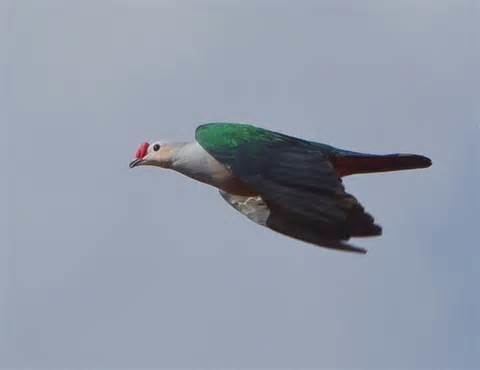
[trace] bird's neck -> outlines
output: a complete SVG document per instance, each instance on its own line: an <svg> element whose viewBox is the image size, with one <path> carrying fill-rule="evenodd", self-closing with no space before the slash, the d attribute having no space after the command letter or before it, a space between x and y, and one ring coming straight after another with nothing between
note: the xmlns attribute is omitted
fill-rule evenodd
<svg viewBox="0 0 480 370"><path fill-rule="evenodd" d="M230 172L221 164L210 155L201 145L194 141L195 142L175 144L175 149L172 158L171 166L170 168L187 176L196 180L218 187L231 176Z"/></svg>
<svg viewBox="0 0 480 370"><path fill-rule="evenodd" d="M186 142L177 142L173 143L169 143L164 146L168 146L168 148L170 152L171 158L170 156L170 161L172 165L180 160L184 157L184 155L185 149L192 143Z"/></svg>
<svg viewBox="0 0 480 370"><path fill-rule="evenodd" d="M224 165L218 161L204 149L197 141L189 143L183 143L177 146L174 152L170 168L176 171L196 180L210 185L229 193L241 195L256 195L256 192L254 192L238 179L232 175L232 172Z"/></svg>
<svg viewBox="0 0 480 370"><path fill-rule="evenodd" d="M178 143L172 144L172 155L171 168L181 173L198 180L203 181L209 174L208 154L195 140L194 142Z"/></svg>

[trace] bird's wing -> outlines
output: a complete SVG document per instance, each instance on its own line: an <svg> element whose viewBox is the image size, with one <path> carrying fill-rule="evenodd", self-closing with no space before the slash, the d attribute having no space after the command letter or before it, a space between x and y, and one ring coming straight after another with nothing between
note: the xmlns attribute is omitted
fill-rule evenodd
<svg viewBox="0 0 480 370"><path fill-rule="evenodd" d="M301 240L322 246L360 252L365 251L342 243L352 237L381 235L381 229L353 196L346 192L324 150L317 144L251 126L240 125L220 126L212 124L200 126L197 130L196 140L214 157L229 168L233 174L259 194L270 212L264 224L274 230Z"/></svg>
<svg viewBox="0 0 480 370"><path fill-rule="evenodd" d="M366 253L365 249L356 247L340 240L324 240L322 234L317 234L315 230L308 227L296 228L286 220L282 220L280 215L273 215L278 218L277 223L278 227L274 230L288 236L331 249L334 249L347 252ZM221 197L234 208L251 220L263 226L268 227L268 220L271 214L270 209L261 196L243 196L231 194L220 190Z"/></svg>

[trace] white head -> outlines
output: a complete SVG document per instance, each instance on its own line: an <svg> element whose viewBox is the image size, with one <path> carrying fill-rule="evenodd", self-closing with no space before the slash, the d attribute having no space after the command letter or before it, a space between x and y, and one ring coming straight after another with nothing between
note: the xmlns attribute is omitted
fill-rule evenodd
<svg viewBox="0 0 480 370"><path fill-rule="evenodd" d="M168 144L160 142L156 142L151 144L145 142L139 146L136 152L136 159L131 162L129 166L133 168L137 166L146 165L156 166L165 168L169 168L171 165L173 156L175 152L175 146Z"/></svg>

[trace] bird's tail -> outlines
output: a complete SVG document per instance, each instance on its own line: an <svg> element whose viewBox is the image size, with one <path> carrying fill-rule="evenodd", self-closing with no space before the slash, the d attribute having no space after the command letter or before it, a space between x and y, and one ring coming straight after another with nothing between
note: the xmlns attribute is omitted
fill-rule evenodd
<svg viewBox="0 0 480 370"><path fill-rule="evenodd" d="M413 154L401 154L379 155L358 154L354 154L342 155L338 155L331 158L333 164L337 173L341 177L356 174L382 172L405 170L424 168L430 167L432 165L432 161L425 156Z"/></svg>

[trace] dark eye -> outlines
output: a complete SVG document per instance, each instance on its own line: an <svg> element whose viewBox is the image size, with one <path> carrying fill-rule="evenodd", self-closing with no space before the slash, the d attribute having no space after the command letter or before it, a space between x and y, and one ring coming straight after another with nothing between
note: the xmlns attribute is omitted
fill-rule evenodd
<svg viewBox="0 0 480 370"><path fill-rule="evenodd" d="M153 150L156 151L158 151L160 148L160 144L154 144L153 146Z"/></svg>

